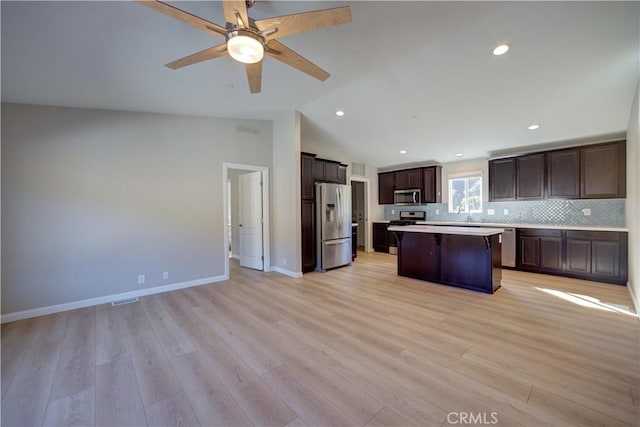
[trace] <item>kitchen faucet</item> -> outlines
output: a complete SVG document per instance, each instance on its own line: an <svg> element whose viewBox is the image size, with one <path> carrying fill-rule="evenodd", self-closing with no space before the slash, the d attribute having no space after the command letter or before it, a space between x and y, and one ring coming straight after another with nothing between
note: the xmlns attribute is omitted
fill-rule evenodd
<svg viewBox="0 0 640 427"><path fill-rule="evenodd" d="M472 222L471 213L470 211L467 211L467 217L466 222L468 223ZM461 203L458 207L457 212L458 216L461 212L462 205Z"/></svg>

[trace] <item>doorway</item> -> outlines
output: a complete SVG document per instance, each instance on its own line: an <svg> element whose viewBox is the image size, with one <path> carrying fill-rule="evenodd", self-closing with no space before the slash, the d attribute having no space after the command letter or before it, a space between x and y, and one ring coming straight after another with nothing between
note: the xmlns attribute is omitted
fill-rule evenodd
<svg viewBox="0 0 640 427"><path fill-rule="evenodd" d="M353 177L353 175L350 180L352 193L352 218L354 222L358 224L357 229L357 244L358 250L369 252L371 245L370 240L369 219L369 180L366 178Z"/></svg>
<svg viewBox="0 0 640 427"><path fill-rule="evenodd" d="M223 163L224 215L225 228L224 239L225 255L225 276L229 278L230 272L229 263L231 258L236 265L263 271L271 271L270 262L269 223L269 180L268 168L259 166L230 163Z"/></svg>

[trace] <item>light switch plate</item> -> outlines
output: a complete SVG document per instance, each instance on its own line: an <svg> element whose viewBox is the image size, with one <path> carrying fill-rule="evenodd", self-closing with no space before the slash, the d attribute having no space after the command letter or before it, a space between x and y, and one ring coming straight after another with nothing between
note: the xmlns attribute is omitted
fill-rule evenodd
<svg viewBox="0 0 640 427"><path fill-rule="evenodd" d="M582 211L585 217L586 216L590 216L591 214L591 209L589 208L585 208L583 209L582 210Z"/></svg>
<svg viewBox="0 0 640 427"><path fill-rule="evenodd" d="M488 209L487 212L488 215L493 215L495 214L495 210L493 209Z"/></svg>
<svg viewBox="0 0 640 427"><path fill-rule="evenodd" d="M509 209L505 208L503 211L504 216L505 215L508 215L509 213Z"/></svg>

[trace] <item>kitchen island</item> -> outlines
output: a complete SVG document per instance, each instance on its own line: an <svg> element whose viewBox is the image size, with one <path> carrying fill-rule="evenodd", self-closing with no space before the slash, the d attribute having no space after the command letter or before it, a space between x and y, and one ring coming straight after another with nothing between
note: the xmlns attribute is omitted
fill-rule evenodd
<svg viewBox="0 0 640 427"><path fill-rule="evenodd" d="M396 234L398 243L398 275L459 287L492 294L500 287L502 269L501 264L501 235L504 230L497 228L478 228L447 226L410 225L412 226L391 226L387 230Z"/></svg>

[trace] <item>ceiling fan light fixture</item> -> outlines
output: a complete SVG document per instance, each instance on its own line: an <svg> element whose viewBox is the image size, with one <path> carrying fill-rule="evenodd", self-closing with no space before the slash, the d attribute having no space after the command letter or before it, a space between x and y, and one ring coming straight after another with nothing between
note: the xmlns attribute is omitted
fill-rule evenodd
<svg viewBox="0 0 640 427"><path fill-rule="evenodd" d="M236 30L227 34L227 50L232 58L239 62L247 64L254 64L260 62L264 56L264 47L261 39L256 35L249 31L243 30Z"/></svg>

